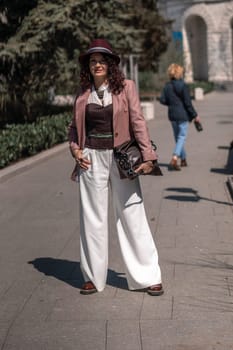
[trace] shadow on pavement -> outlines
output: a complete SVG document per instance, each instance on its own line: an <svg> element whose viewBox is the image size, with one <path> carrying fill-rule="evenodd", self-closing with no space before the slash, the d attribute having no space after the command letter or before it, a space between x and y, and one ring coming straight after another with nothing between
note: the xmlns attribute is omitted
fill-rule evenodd
<svg viewBox="0 0 233 350"><path fill-rule="evenodd" d="M231 171L227 168L212 168L209 170L213 173L221 174L226 175L232 174L231 173Z"/></svg>
<svg viewBox="0 0 233 350"><path fill-rule="evenodd" d="M161 167L166 167L166 169L169 165L169 163L162 163L158 162L158 165Z"/></svg>
<svg viewBox="0 0 233 350"><path fill-rule="evenodd" d="M226 205L233 206L233 204L228 202L221 201L205 197L200 196L197 191L191 188L183 187L185 188L174 187L170 187L165 189L167 191L171 191L181 193L183 194L179 195L181 194L175 195L170 195L163 197L166 199L174 200L184 202L198 202L202 200L213 202Z"/></svg>
<svg viewBox="0 0 233 350"><path fill-rule="evenodd" d="M63 259L59 259L50 257L40 257L28 262L28 264L32 264L35 269L47 276L51 276L68 284L75 288L80 288L84 282L81 271L80 266L80 262L71 261ZM107 284L119 288L124 289L128 289L126 278L125 278L123 273L118 273L113 270L109 269L107 279Z"/></svg>
<svg viewBox="0 0 233 350"><path fill-rule="evenodd" d="M59 280L60 280L76 288L80 288L83 283L83 279L82 274L80 268L80 263L63 259L60 259L48 257L40 257L28 262L28 263L33 265L35 269L47 276L52 276Z"/></svg>
<svg viewBox="0 0 233 350"><path fill-rule="evenodd" d="M225 167L223 168L211 168L210 171L215 173L229 175L229 174L233 174L233 141L232 141L229 146L218 146L218 149L227 150L228 150L227 158Z"/></svg>

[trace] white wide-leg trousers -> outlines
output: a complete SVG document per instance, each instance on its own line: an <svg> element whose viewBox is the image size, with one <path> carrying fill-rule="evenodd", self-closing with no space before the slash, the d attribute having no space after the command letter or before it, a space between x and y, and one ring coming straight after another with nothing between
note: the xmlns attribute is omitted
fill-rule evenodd
<svg viewBox="0 0 233 350"><path fill-rule="evenodd" d="M85 281L92 280L98 291L102 291L106 284L108 264L108 191L111 186L117 231L129 289L139 289L148 287L155 284L161 283L161 272L159 267L157 250L147 221L140 186L139 179L132 180L124 179L120 179L118 170L114 159L112 150L96 150L85 148L84 154L91 162L91 167L87 170L81 170L80 176L80 261L81 268Z"/></svg>

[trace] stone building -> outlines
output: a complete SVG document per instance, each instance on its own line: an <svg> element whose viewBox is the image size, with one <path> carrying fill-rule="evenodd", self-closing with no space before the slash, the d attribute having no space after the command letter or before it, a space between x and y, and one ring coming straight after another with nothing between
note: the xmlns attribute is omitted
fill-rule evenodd
<svg viewBox="0 0 233 350"><path fill-rule="evenodd" d="M158 0L158 7L161 13L167 18L173 20L172 29L173 40L180 41L184 56L184 62L186 73L186 80L190 81L197 80L207 80L217 82L232 82L233 78L233 0L227 0L223 1L215 0L208 0L204 1L198 0Z"/></svg>

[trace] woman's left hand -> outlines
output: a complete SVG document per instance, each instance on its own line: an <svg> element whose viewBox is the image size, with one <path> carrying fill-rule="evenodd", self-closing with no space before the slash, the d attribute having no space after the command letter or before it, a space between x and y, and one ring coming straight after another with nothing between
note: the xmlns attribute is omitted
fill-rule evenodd
<svg viewBox="0 0 233 350"><path fill-rule="evenodd" d="M149 174L153 169L154 166L152 161L145 161L147 162L143 162L135 171L137 173L145 174Z"/></svg>

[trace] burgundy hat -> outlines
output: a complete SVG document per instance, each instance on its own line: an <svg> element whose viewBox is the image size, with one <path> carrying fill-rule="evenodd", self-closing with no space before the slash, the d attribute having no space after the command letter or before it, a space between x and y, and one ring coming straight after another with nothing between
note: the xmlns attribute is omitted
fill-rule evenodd
<svg viewBox="0 0 233 350"><path fill-rule="evenodd" d="M113 51L110 45L107 40L103 39L96 39L92 41L87 51L79 56L79 61L81 64L84 63L85 59L93 53L103 53L108 55L115 59L118 65L120 61L120 57L117 54L113 53Z"/></svg>

